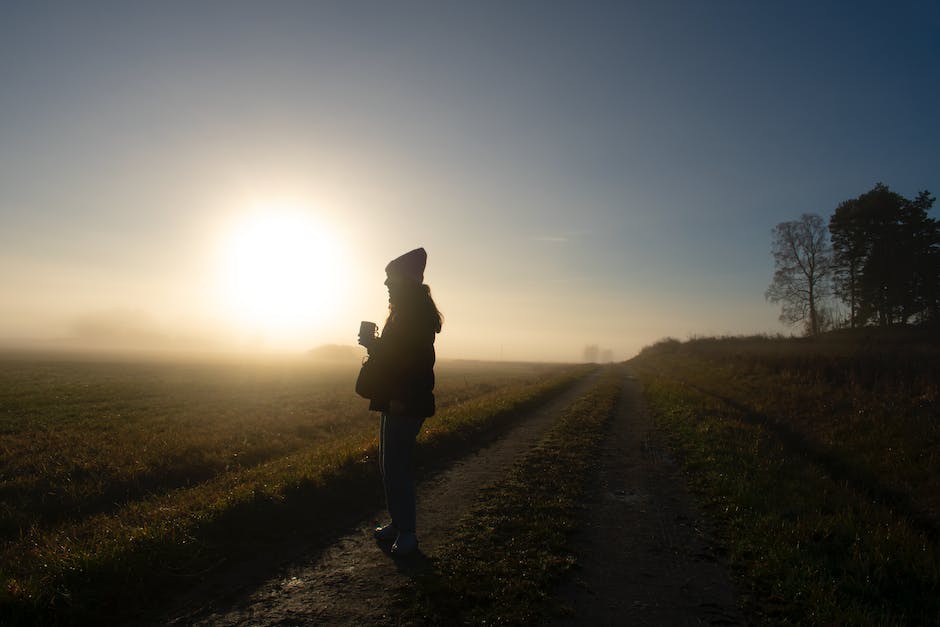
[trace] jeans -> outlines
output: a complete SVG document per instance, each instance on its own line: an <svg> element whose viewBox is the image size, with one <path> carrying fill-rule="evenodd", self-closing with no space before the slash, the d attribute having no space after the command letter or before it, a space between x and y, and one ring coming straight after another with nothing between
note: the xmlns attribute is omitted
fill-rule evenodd
<svg viewBox="0 0 940 627"><path fill-rule="evenodd" d="M416 528L416 502L413 466L416 438L425 419L385 412L381 415L379 449L380 463L388 511L392 523L399 531L414 532Z"/></svg>

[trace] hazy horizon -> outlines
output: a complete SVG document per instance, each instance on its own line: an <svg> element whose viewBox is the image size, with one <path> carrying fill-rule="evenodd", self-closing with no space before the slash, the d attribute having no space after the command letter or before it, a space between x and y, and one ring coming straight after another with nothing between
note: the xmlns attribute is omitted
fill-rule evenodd
<svg viewBox="0 0 940 627"><path fill-rule="evenodd" d="M387 305L383 268L390 259L421 245L429 252L426 279L446 319L436 347L441 358L578 361L589 344L621 360L663 337L798 332L777 322L779 309L763 298L773 273L771 227L809 212L828 217L838 204L882 182L905 196L940 188L940 126L935 111L940 85L940 6L926 2L854 3L850 7L812 3L510 3L148 3L6 4L0 17L0 346L300 353L323 344L353 345L360 320L384 321Z"/></svg>

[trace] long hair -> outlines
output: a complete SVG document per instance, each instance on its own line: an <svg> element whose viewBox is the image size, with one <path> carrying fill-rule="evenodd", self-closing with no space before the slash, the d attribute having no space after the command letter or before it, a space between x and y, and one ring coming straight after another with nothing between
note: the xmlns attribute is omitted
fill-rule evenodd
<svg viewBox="0 0 940 627"><path fill-rule="evenodd" d="M398 296L394 301L389 303L389 314L384 325L395 324L400 318L411 319L416 319L426 323L434 329L435 333L439 333L442 329L443 317L432 297L430 287L424 284L406 283L401 286Z"/></svg>

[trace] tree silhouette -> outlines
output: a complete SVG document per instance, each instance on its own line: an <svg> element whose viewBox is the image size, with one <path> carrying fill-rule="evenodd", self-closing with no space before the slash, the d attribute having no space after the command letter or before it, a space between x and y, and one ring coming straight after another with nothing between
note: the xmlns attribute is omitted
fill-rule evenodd
<svg viewBox="0 0 940 627"><path fill-rule="evenodd" d="M834 292L849 306L849 322L852 329L861 323L859 311L862 300L861 291L861 274L864 262L868 255L870 246L864 225L866 221L865 216L866 207L853 198L840 204L830 219L829 227L833 251L833 274Z"/></svg>
<svg viewBox="0 0 940 627"><path fill-rule="evenodd" d="M909 243L913 256L911 264L912 280L911 284L912 294L911 300L915 310L912 315L920 321L940 321L940 223L927 216L936 199L925 189L913 201L909 201L906 212Z"/></svg>
<svg viewBox="0 0 940 627"><path fill-rule="evenodd" d="M879 182L872 190L840 204L830 220L829 227L832 238L836 292L849 306L852 327L872 322L884 326L938 317L938 259L940 255L937 222L926 215L935 200L927 191L921 192L913 202L892 191Z"/></svg>
<svg viewBox="0 0 940 627"><path fill-rule="evenodd" d="M773 230L772 252L775 260L775 271L773 279L765 294L769 301L782 304L780 320L788 324L805 323L808 335L816 335L821 331L820 304L828 292L828 284L831 271L831 252L826 227L821 217L815 214L803 214L799 220L779 223Z"/></svg>

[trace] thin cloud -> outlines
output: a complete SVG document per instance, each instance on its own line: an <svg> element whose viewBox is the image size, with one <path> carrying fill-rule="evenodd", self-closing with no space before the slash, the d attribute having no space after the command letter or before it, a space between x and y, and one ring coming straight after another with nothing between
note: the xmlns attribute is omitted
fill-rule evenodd
<svg viewBox="0 0 940 627"><path fill-rule="evenodd" d="M554 234L542 234L530 237L534 241L556 244L567 243L574 239L585 237L592 232L589 230L576 230Z"/></svg>

